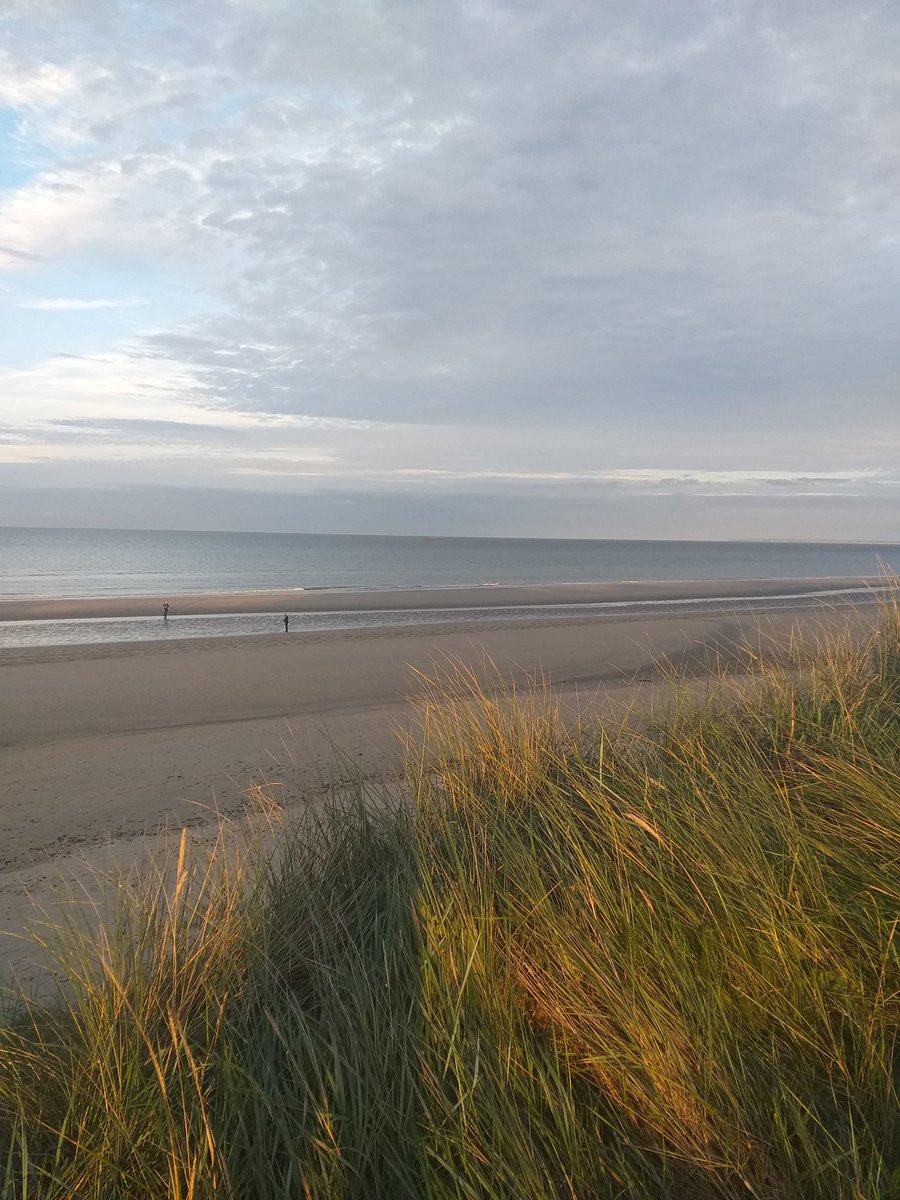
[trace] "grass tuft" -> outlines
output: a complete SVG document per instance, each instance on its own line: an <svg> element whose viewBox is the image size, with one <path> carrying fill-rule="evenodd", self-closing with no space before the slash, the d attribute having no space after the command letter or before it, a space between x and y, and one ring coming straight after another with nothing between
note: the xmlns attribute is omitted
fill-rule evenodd
<svg viewBox="0 0 900 1200"><path fill-rule="evenodd" d="M95 929L67 922L42 939L62 983L50 1000L23 997L0 1033L0 1199L18 1197L451 1198L510 1197L659 1200L898 1200L900 1196L900 969L900 611L888 604L868 638L835 633L811 654L792 651L781 665L755 660L743 688L716 687L701 703L678 695L653 719L568 727L545 687L512 697L488 694L464 671L451 669L423 691L423 740L409 758L414 802L376 803L361 794L282 830L262 848L225 831L212 854L193 852L188 836L156 872L114 886L112 914Z"/></svg>

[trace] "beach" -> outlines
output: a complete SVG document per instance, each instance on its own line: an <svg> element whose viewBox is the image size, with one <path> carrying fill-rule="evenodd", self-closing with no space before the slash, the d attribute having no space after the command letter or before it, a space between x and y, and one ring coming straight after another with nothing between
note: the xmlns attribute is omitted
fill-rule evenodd
<svg viewBox="0 0 900 1200"><path fill-rule="evenodd" d="M304 589L191 593L177 596L149 595L90 597L33 597L0 600L0 621L19 621L162 616L164 602L170 602L169 617L242 613L302 613L433 610L587 604L613 604L741 598L795 596L834 591L859 591L884 585L883 577L831 577L808 579L797 578L603 582L377 590Z"/></svg>
<svg viewBox="0 0 900 1200"><path fill-rule="evenodd" d="M357 776L390 781L402 771L401 733L414 729L420 681L461 662L491 687L520 686L536 676L548 682L568 709L594 713L647 700L669 663L701 679L714 662L733 663L739 646L783 642L798 624L812 640L825 625L845 619L849 609L793 610L787 600L781 611L690 613L675 615L610 615L572 620L494 621L472 624L190 640L8 650L0 653L2 820L4 836L0 850L0 928L18 930L35 903L46 903L59 876L83 882L93 868L112 861L126 867L169 831L188 824L202 837L220 814L240 815L259 785L287 809L318 803L330 788L346 786ZM573 589L516 589L516 603L557 603ZM612 588L587 585L579 590L586 596L646 597L649 586ZM28 951L7 940L0 952L24 972ZM346 603L384 604L385 596L345 594ZM821 582L791 583L794 592L820 589ZM688 585L651 589L684 595ZM218 603L248 604L243 597L219 597ZM773 584L758 584L761 595L772 595ZM860 609L852 619L865 624L868 610ZM144 601L117 601L118 611ZM402 605L405 596L394 592L388 602ZM720 594L736 594L729 580ZM173 597L174 611L189 601ZM436 600L451 604L445 591Z"/></svg>

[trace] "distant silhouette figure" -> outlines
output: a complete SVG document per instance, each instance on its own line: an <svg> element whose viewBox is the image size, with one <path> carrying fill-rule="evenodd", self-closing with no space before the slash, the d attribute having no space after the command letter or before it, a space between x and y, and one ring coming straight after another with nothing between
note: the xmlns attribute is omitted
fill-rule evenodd
<svg viewBox="0 0 900 1200"><path fill-rule="evenodd" d="M168 617L169 609L169 601L165 601L163 607L163 613L164 621L167 621Z"/></svg>
<svg viewBox="0 0 900 1200"><path fill-rule="evenodd" d="M285 632L289 632L289 617L286 613L283 618L285 630Z"/></svg>

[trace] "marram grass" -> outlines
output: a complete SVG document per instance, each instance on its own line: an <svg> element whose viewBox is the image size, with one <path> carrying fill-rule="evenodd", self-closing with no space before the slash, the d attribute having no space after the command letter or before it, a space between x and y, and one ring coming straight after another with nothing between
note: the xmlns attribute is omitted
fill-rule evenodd
<svg viewBox="0 0 900 1200"><path fill-rule="evenodd" d="M414 804L372 804L363 796L282 833L267 852L226 833L212 854L194 854L187 839L155 875L117 882L112 916L93 934L71 924L46 939L64 983L51 1001L20 999L0 1034L0 1197L163 1198L477 1198L887 1200L900 1197L900 970L900 615L889 607L866 643L838 636L784 670L763 667L744 696L675 704L651 722L568 731L541 689L511 702L490 698L460 672L423 698L424 742L410 760Z"/></svg>

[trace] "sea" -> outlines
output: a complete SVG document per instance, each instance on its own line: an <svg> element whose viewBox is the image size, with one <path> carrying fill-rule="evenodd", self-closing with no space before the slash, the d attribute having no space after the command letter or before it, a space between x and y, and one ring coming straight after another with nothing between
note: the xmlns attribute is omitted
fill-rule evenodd
<svg viewBox="0 0 900 1200"><path fill-rule="evenodd" d="M900 572L900 544L548 539L162 531L0 528L0 598L67 598L279 591L416 589L577 582L789 579L867 577ZM141 618L108 618L77 620L0 621L0 646L44 645L278 632L268 613L187 617L167 623ZM297 631L466 620L515 619L517 609L464 610L304 614ZM679 607L676 601L647 601L575 607L574 616L607 608ZM568 615L573 606L553 606L540 612L547 617ZM533 618L536 610L523 610L521 615Z"/></svg>

